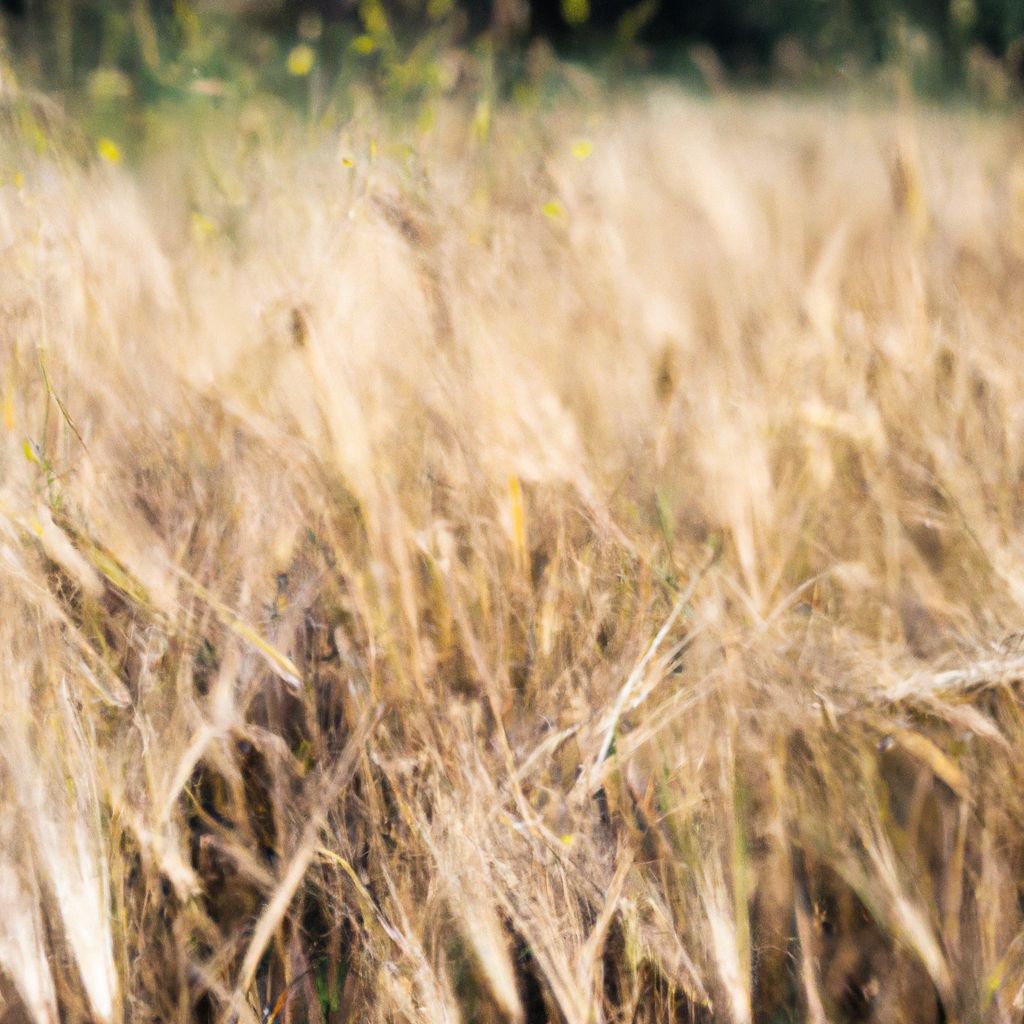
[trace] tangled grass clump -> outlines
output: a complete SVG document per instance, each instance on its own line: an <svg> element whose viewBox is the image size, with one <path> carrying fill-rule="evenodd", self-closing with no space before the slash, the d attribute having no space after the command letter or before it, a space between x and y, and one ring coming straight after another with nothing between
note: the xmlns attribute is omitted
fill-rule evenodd
<svg viewBox="0 0 1024 1024"><path fill-rule="evenodd" d="M629 1022L1017 1021L1024 1006L1022 625L1024 537L1024 159L1008 118L752 97L703 103L668 91L537 113L495 109L485 132L453 101L417 131L372 121L278 145L245 131L201 132L191 150L163 149L134 169L24 137L24 116L5 117L0 155L0 799L0 1016L4 1021Z"/></svg>

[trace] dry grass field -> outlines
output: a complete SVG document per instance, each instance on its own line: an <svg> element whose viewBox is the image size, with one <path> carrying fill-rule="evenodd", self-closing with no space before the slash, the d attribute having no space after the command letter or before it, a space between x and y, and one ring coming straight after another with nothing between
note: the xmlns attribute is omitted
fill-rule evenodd
<svg viewBox="0 0 1024 1024"><path fill-rule="evenodd" d="M6 85L0 104L0 1013L2 1022L541 1023L1020 1022L1024 1005L1024 127L1008 116L766 96L703 101L670 91L491 113L441 106L430 125L392 127L368 108L344 130L316 131L255 110L169 136L133 163L95 157L48 103Z"/></svg>

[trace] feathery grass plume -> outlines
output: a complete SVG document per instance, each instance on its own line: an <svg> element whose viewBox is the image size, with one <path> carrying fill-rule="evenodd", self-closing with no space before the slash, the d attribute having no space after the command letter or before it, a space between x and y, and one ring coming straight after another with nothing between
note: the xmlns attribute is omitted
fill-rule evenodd
<svg viewBox="0 0 1024 1024"><path fill-rule="evenodd" d="M480 970L500 1011L515 1024L521 1024L525 1017L508 943L496 908L490 898L494 885L489 866L477 842L463 832L453 808L442 799L438 806L444 813L441 820L451 824L446 834L434 841L426 828L423 840L435 861L440 880L447 891L453 917L457 919L466 942L473 950Z"/></svg>
<svg viewBox="0 0 1024 1024"><path fill-rule="evenodd" d="M0 822L0 894L6 908L0 928L0 969L15 988L30 1018L37 1024L51 1024L59 1019L56 992L48 961L43 918L41 912L42 895L35 875L31 856L27 854L23 837L19 836L14 813L8 812ZM5 792L7 806L13 805Z"/></svg>
<svg viewBox="0 0 1024 1024"><path fill-rule="evenodd" d="M90 756L88 728L73 705L67 684L44 675L36 687L14 672L8 676L10 712L3 727L4 770L9 780L10 813L19 819L26 836L19 847L21 865L10 865L15 870L38 872L37 898L53 912L53 925L65 943L94 1015L108 1024L119 1019L120 1005L109 910L110 881L101 821L97 769ZM48 992L45 952L39 943L37 950L45 956L37 970L41 978L30 983L19 979L27 974L24 965L15 978L20 987L26 985L35 1011L52 998L52 989ZM27 721L25 700L34 687L36 693L33 721ZM41 743L56 744L55 755L40 760ZM45 663L35 671L48 671ZM20 913L15 902L14 920Z"/></svg>

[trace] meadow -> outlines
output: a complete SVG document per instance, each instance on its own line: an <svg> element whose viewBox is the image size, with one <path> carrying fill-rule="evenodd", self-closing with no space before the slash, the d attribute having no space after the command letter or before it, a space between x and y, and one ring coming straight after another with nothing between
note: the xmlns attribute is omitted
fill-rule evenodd
<svg viewBox="0 0 1024 1024"><path fill-rule="evenodd" d="M365 96L352 119L328 130L256 105L177 123L130 161L113 141L85 139L58 106L6 79L0 89L0 1013L2 1022L533 1023L1019 1021L1024 1010L1024 358L1024 125L1010 113L763 93L699 98L665 85L616 96L581 81L574 97L531 105L442 100L414 123L384 116Z"/></svg>

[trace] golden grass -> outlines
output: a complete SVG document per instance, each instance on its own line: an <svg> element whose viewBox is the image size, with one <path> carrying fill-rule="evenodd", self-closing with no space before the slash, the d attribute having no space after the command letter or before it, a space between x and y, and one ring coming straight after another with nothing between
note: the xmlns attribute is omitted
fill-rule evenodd
<svg viewBox="0 0 1024 1024"><path fill-rule="evenodd" d="M696 100L668 91L535 113L496 110L485 133L453 102L423 135L361 117L344 133L261 128L258 116L166 146L130 172L120 160L86 158L59 116L6 86L0 154L0 796L0 1019L7 1021L566 1021L1016 1021L1024 1008L1022 608L1024 604L1024 156L1009 118L766 98Z"/></svg>

